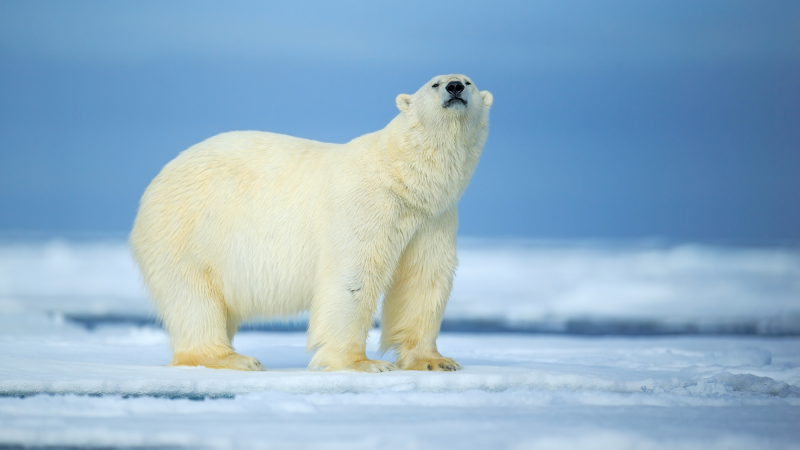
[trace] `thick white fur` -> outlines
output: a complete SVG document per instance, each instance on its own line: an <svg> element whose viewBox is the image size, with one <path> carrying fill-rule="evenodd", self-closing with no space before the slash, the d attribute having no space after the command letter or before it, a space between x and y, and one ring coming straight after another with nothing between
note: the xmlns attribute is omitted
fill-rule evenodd
<svg viewBox="0 0 800 450"><path fill-rule="evenodd" d="M487 136L491 93L478 91L465 75L437 76L412 95L401 94L396 101L401 112L384 129L339 145L256 131L222 133L192 147L167 164L145 191L129 242L147 286L170 337L174 353L172 365L198 365L245 370L264 370L258 360L235 353L231 342L240 321L256 316L290 315L310 309L308 350L316 351L310 367L337 370L381 371L395 368L391 363L366 359L365 344L381 292L384 296L381 349L396 351L399 369L456 370L459 364L439 354L435 344L456 266L457 203L473 172ZM468 105L443 106L449 95L444 86L453 79L468 83L463 95Z"/></svg>

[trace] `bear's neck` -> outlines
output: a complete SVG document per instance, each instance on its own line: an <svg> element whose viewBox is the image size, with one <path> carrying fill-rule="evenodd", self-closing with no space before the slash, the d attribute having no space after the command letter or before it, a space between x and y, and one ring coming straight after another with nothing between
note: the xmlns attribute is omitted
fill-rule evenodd
<svg viewBox="0 0 800 450"><path fill-rule="evenodd" d="M393 182L392 189L410 206L427 215L437 215L450 208L455 206L463 193L475 169L488 132L486 124L473 121L449 121L441 124L435 129L426 129L421 123L410 120L401 112L382 132L381 140L385 150L385 157L388 165L387 169Z"/></svg>

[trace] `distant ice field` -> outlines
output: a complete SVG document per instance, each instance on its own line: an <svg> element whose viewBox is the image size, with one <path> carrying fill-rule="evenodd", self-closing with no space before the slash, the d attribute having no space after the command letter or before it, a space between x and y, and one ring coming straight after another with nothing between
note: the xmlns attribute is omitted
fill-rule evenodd
<svg viewBox="0 0 800 450"><path fill-rule="evenodd" d="M596 244L500 241L461 239L458 269L453 292L445 314L444 331L508 331L603 335L715 334L800 335L800 248L738 248L698 245ZM59 240L38 243L0 242L0 312L38 312L63 315L90 328L103 323L155 324L155 317L124 242L72 242ZM305 324L304 316L269 322L256 320L243 329L303 331Z"/></svg>
<svg viewBox="0 0 800 450"><path fill-rule="evenodd" d="M663 246L461 240L458 278L438 343L441 352L458 360L465 369L454 373L399 371L375 374L309 371L303 317L271 323L255 322L233 340L237 351L258 358L269 370L257 373L165 366L171 358L167 334L158 327L125 245L120 242L7 242L0 244L0 448L85 448L338 449L455 447L469 449L800 449L800 251L790 248L733 248L693 245ZM380 329L375 329L368 339L368 356L393 359L376 353Z"/></svg>

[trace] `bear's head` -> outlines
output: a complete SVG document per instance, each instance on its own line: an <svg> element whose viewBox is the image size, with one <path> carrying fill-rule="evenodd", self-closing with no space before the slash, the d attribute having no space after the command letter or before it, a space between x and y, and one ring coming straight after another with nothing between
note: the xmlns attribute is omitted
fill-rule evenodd
<svg viewBox="0 0 800 450"><path fill-rule="evenodd" d="M487 91L479 91L469 78L464 75L441 75L433 78L412 95L400 94L396 99L397 107L402 113L407 114L424 125L431 124L439 124L443 121L478 121L483 124L488 123L488 113L493 101L493 95Z"/></svg>

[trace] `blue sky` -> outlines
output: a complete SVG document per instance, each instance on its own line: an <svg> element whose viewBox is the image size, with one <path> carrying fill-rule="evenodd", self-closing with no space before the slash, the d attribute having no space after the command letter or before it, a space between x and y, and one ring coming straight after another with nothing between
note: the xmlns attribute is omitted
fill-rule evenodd
<svg viewBox="0 0 800 450"><path fill-rule="evenodd" d="M434 74L466 73L495 96L490 137L479 166L460 207L462 234L557 239L619 239L659 237L684 241L793 242L800 240L800 27L800 2L776 1L765 3L725 1L621 2L463 2L457 4L353 2L294 2L282 5L259 2L0 2L0 231L75 232L123 232L130 228L140 194L162 166L185 148L216 133L238 129L257 129L340 143L383 127L395 115L394 96L414 91Z"/></svg>

